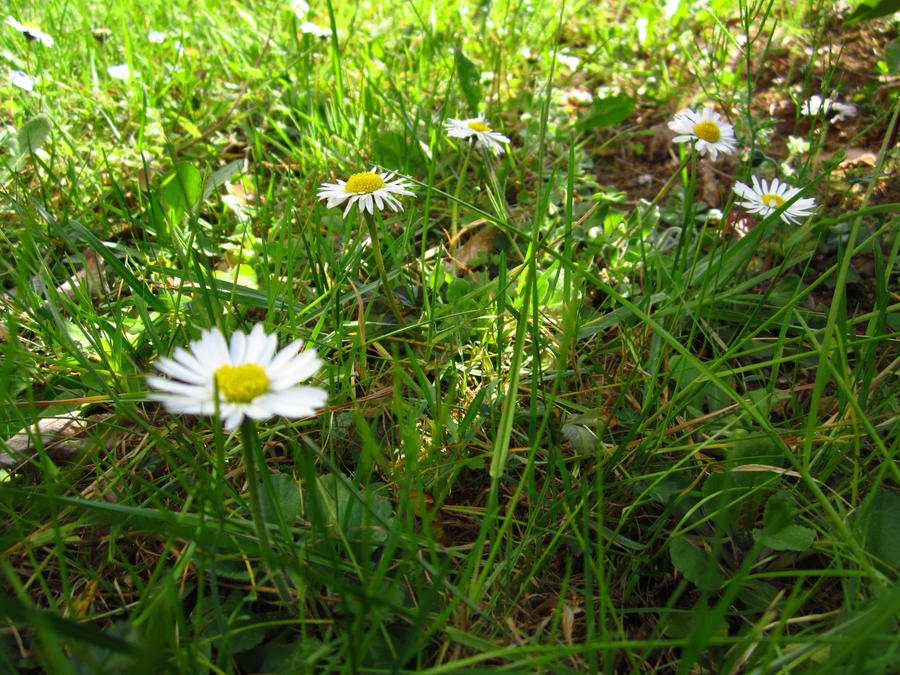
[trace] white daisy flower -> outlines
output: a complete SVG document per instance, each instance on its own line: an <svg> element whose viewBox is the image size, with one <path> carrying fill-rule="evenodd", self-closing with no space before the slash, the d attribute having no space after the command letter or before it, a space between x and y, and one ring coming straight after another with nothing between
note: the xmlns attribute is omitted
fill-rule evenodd
<svg viewBox="0 0 900 675"><path fill-rule="evenodd" d="M310 7L308 3L304 0L290 0L289 7L294 11L297 18L303 18L309 13Z"/></svg>
<svg viewBox="0 0 900 675"><path fill-rule="evenodd" d="M317 193L318 200L327 199L326 207L331 208L349 200L343 215L345 217L355 202L362 212L374 213L374 206L381 210L387 207L396 212L402 211L402 205L395 195L415 196L405 178L394 179L395 172L379 173L374 166L371 171L353 174L347 181L339 180L335 183L323 183Z"/></svg>
<svg viewBox="0 0 900 675"><path fill-rule="evenodd" d="M218 391L218 409L227 431L235 429L245 416L258 421L274 415L288 417L310 417L327 402L328 394L322 388L296 385L317 372L322 365L314 348L300 352L303 340L297 340L276 353L277 336L265 334L262 324L256 324L248 336L239 331L232 334L229 346L218 327L204 331L199 340L191 342L190 350L175 348L172 358L160 357L155 366L173 379L147 375L146 382L160 393L151 393L149 398L162 403L169 412L199 415L214 415L216 410L215 395Z"/></svg>
<svg viewBox="0 0 900 675"><path fill-rule="evenodd" d="M44 45L50 47L54 45L54 40L51 36L44 32L36 25L30 22L22 23L10 16L4 22L16 30L24 35L29 40L35 40L40 42Z"/></svg>
<svg viewBox="0 0 900 675"><path fill-rule="evenodd" d="M316 37L331 37L331 32L330 28L323 28L310 21L303 21L298 28L301 33L312 35Z"/></svg>
<svg viewBox="0 0 900 675"><path fill-rule="evenodd" d="M504 150L503 144L508 144L511 140L501 133L494 131L480 117L462 120L449 118L444 124L447 135L452 138L474 138L477 146L482 148L489 149L499 156Z"/></svg>
<svg viewBox="0 0 900 675"><path fill-rule="evenodd" d="M785 183L780 182L777 178L773 180L771 186L765 179L760 180L755 176L752 177L753 187L738 181L733 191L745 200L737 203L751 213L757 213L763 218L767 217L799 193L802 189L792 187ZM799 220L812 214L815 206L815 198L802 198L797 200L780 214L781 219L786 223L797 224Z"/></svg>
<svg viewBox="0 0 900 675"><path fill-rule="evenodd" d="M842 121L847 118L857 115L858 110L855 105L845 103L828 98L824 98L819 95L813 95L801 105L801 114L808 116L826 115L833 110L839 113L832 119L835 121Z"/></svg>
<svg viewBox="0 0 900 675"><path fill-rule="evenodd" d="M833 101L832 108L840 113L834 118L834 121L842 121L846 118L856 116L858 111L857 106L853 104L850 104L837 101Z"/></svg>
<svg viewBox="0 0 900 675"><path fill-rule="evenodd" d="M167 36L165 32L153 30L147 33L147 40L152 43L159 44L164 43L167 38Z"/></svg>
<svg viewBox="0 0 900 675"><path fill-rule="evenodd" d="M718 153L732 154L737 146L733 126L729 124L717 113L712 108L707 106L701 113L697 113L690 109L677 113L668 124L669 128L678 134L672 141L679 143L694 141L697 152L701 155L708 153L713 161L717 160Z"/></svg>
<svg viewBox="0 0 900 675"><path fill-rule="evenodd" d="M581 60L576 56L571 55L562 53L557 53L557 61L572 71L576 71Z"/></svg>
<svg viewBox="0 0 900 675"><path fill-rule="evenodd" d="M10 73L9 79L11 84L28 92L33 92L35 83L37 82L37 79L19 70L15 70Z"/></svg>
<svg viewBox="0 0 900 675"><path fill-rule="evenodd" d="M115 79L124 80L128 80L134 77L139 77L139 73L132 71L130 67L126 64L115 64L107 67L108 74Z"/></svg>
<svg viewBox="0 0 900 675"><path fill-rule="evenodd" d="M819 95L814 95L801 104L801 114L808 116L813 116L818 115L823 108L826 110L831 107L831 99L826 98L824 99Z"/></svg>

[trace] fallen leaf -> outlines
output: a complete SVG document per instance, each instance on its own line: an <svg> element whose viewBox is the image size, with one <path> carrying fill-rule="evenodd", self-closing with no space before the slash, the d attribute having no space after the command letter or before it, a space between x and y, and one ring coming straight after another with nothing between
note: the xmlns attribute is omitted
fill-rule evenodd
<svg viewBox="0 0 900 675"><path fill-rule="evenodd" d="M37 438L49 457L55 461L68 461L78 454L96 447L96 425L109 418L110 414L100 414L82 417L82 411L74 411L69 413L43 419L16 434L2 443L4 450L0 452L0 467L9 470L17 470L38 453ZM111 447L115 442L115 435L111 435L107 442L107 447Z"/></svg>
<svg viewBox="0 0 900 675"><path fill-rule="evenodd" d="M703 161L698 163L698 182L701 187L700 195L702 200L706 202L712 208L718 208L720 205L720 184L713 166L711 163Z"/></svg>
<svg viewBox="0 0 900 675"><path fill-rule="evenodd" d="M99 261L93 249L89 249L84 253L85 266L76 272L70 280L60 284L57 288L58 293L74 300L76 296L76 288L86 284L93 297L101 296L104 286L105 265Z"/></svg>
<svg viewBox="0 0 900 675"><path fill-rule="evenodd" d="M464 243L458 247L451 257L451 261L445 264L446 271L451 274L460 269L466 270L483 254L489 255L495 251L494 240L496 229L493 225L483 225Z"/></svg>
<svg viewBox="0 0 900 675"><path fill-rule="evenodd" d="M856 167L863 166L875 166L877 161L876 153L870 150L862 148L851 147L845 151L845 159L839 164L840 168Z"/></svg>
<svg viewBox="0 0 900 675"><path fill-rule="evenodd" d="M566 603L563 604L562 616L560 624L565 642L570 646L574 644L574 639L573 632L575 620L575 614L572 608Z"/></svg>

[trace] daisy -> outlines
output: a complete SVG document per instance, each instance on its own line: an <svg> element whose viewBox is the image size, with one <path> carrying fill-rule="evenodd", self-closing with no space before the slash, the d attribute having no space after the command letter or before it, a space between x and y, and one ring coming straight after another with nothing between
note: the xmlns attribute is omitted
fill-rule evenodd
<svg viewBox="0 0 900 675"><path fill-rule="evenodd" d="M17 87L29 92L33 92L35 83L37 82L37 79L19 70L15 70L10 73L10 83Z"/></svg>
<svg viewBox="0 0 900 675"><path fill-rule="evenodd" d="M309 13L310 7L308 3L304 0L291 0L289 4L290 8L294 11L296 16L301 19L305 17Z"/></svg>
<svg viewBox="0 0 900 675"><path fill-rule="evenodd" d="M680 135L673 138L673 142L680 143L693 141L698 153L702 155L708 153L713 161L717 160L718 153L732 154L737 146L733 126L729 124L717 113L711 107L706 106L701 113L697 113L690 109L677 113L668 124L669 128Z"/></svg>
<svg viewBox="0 0 900 675"><path fill-rule="evenodd" d="M355 202L361 211L373 214L375 205L380 210L387 207L396 212L402 211L402 206L395 195L414 195L405 179L401 178L394 179L395 172L378 172L374 166L371 171L353 174L347 181L339 180L335 183L323 183L317 193L318 200L327 199L326 207L331 208L342 204L345 200L349 200L343 215L346 216Z"/></svg>
<svg viewBox="0 0 900 675"><path fill-rule="evenodd" d="M134 77L138 77L139 74L131 69L127 64L115 64L107 67L108 74L115 79L124 80L128 80Z"/></svg>
<svg viewBox="0 0 900 675"><path fill-rule="evenodd" d="M842 121L848 118L857 115L858 110L856 106L852 104L845 103L828 98L824 98L819 95L813 95L810 99L806 100L801 106L801 113L806 116L828 115L834 109L838 114L832 119L836 122Z"/></svg>
<svg viewBox="0 0 900 675"><path fill-rule="evenodd" d="M44 32L37 26L27 21L24 25L10 15L5 22L16 30L24 35L29 40L36 40L49 47L53 46L54 40L51 36Z"/></svg>
<svg viewBox="0 0 900 675"><path fill-rule="evenodd" d="M314 415L327 401L328 393L319 387L297 386L299 382L315 374L323 364L313 348L299 353L303 340L297 340L276 353L277 339L274 334L266 335L262 324L256 324L248 336L239 331L232 334L229 346L218 327L202 332L200 339L190 343L191 351L176 347L172 358L160 357L155 366L173 379L147 375L147 383L160 392L151 394L148 398L162 403L169 412L202 415L214 415L217 407L215 397L218 392L218 410L228 431L235 429L245 416L257 420L276 415L288 417L305 417Z"/></svg>
<svg viewBox="0 0 900 675"><path fill-rule="evenodd" d="M834 121L842 121L850 117L856 116L858 111L857 106L853 104L844 103L839 101L833 101L832 108L840 113L834 118Z"/></svg>
<svg viewBox="0 0 900 675"><path fill-rule="evenodd" d="M733 191L745 200L737 203L751 213L758 213L764 218L769 216L800 192L801 188L794 188L785 183L781 183L776 177L770 186L765 179L761 180L752 176L753 188L739 181L735 186ZM811 215L815 206L815 198L802 198L797 200L779 215L784 222L795 224L802 218Z"/></svg>
<svg viewBox="0 0 900 675"><path fill-rule="evenodd" d="M449 118L444 125L448 136L452 138L474 138L476 146L488 149L499 155L504 151L503 144L508 144L511 140L499 132L493 131L481 117L462 120Z"/></svg>
<svg viewBox="0 0 900 675"><path fill-rule="evenodd" d="M322 28L313 22L304 20L299 27L299 31L304 34L308 34L317 37L331 37L331 30L328 28Z"/></svg>
<svg viewBox="0 0 900 675"><path fill-rule="evenodd" d="M566 67L573 72L577 70L580 60L577 56L567 54L559 53L557 55L557 61Z"/></svg>

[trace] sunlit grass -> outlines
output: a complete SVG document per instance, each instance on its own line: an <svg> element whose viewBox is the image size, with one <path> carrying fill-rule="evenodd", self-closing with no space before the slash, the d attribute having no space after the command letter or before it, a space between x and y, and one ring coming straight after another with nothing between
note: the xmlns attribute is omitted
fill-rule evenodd
<svg viewBox="0 0 900 675"><path fill-rule="evenodd" d="M321 4L97 5L79 1L10 7L9 14L54 38L52 46L2 24L4 143L0 232L2 296L0 527L0 664L17 672L452 672L473 669L563 672L892 672L897 657L898 395L897 83L883 52L897 21L866 22L842 48L839 17L827 7L674 3ZM154 402L145 374L209 328L245 333L258 323L283 346L301 338L325 363L308 383L329 393L314 418L272 417L229 433L215 417L171 414ZM408 186L380 209L372 171ZM685 143L672 143L674 114L708 107L717 114L675 124ZM736 140L701 158L697 139L713 144L732 127Z"/></svg>

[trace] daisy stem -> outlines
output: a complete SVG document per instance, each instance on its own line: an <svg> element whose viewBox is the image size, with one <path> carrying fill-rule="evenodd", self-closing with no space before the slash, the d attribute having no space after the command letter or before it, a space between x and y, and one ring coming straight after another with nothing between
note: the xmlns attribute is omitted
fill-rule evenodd
<svg viewBox="0 0 900 675"><path fill-rule="evenodd" d="M646 216L653 210L666 195L670 190L680 175L683 170L688 164L693 156L693 153L687 153L685 158L676 170L660 190L648 206L643 215Z"/></svg>
<svg viewBox="0 0 900 675"><path fill-rule="evenodd" d="M368 228L376 263L384 290L384 294L390 308L401 326L405 326L405 322L400 311L390 286L380 248L380 241L373 214L365 212L364 217Z"/></svg>
<svg viewBox="0 0 900 675"><path fill-rule="evenodd" d="M293 602L293 598L286 582L283 570L275 568L272 559L272 550L263 513L262 498L257 470L257 460L261 455L261 449L255 424L252 419L245 417L241 423L242 450L250 501L250 509L260 548L261 557L283 603L289 605Z"/></svg>
<svg viewBox="0 0 900 675"><path fill-rule="evenodd" d="M462 166L460 171L459 178L451 205L451 229L450 227L451 238L450 245L451 253L455 253L458 233L458 208L462 186L468 166L473 145L471 143L467 145L467 149L464 155Z"/></svg>

